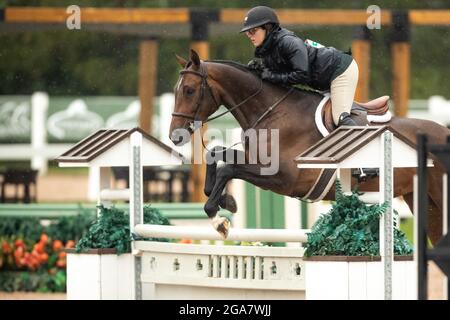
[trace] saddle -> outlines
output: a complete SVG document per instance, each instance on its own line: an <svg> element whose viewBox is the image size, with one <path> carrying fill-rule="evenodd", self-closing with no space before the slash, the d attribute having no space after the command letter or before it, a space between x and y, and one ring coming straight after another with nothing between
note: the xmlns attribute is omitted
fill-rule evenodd
<svg viewBox="0 0 450 320"><path fill-rule="evenodd" d="M383 96L365 103L357 102L355 101L352 106L350 114L352 119L359 125L363 126L369 124L367 117L368 115L373 116L381 116L386 114L389 110L388 99L389 101L389 96ZM337 127L334 123L332 115L332 106L331 99L329 99L324 106L322 110L322 115L323 123L327 130L330 132L334 131Z"/></svg>

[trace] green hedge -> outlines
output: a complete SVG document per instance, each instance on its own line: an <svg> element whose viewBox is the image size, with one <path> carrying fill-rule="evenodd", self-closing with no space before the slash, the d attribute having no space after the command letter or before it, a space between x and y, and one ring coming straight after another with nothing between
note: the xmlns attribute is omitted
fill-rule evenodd
<svg viewBox="0 0 450 320"><path fill-rule="evenodd" d="M81 209L78 215L62 217L50 220L33 217L1 217L0 222L0 291L9 291L66 292L66 257L65 248L73 248L78 241L76 247L79 252L88 248L116 248L118 253L129 252L131 239L129 225L129 216L124 211L113 207L109 208L100 207L101 211L98 219L88 210ZM144 223L170 225L168 219L162 215L160 211L149 206L144 206ZM147 239L150 240L167 241L167 239Z"/></svg>

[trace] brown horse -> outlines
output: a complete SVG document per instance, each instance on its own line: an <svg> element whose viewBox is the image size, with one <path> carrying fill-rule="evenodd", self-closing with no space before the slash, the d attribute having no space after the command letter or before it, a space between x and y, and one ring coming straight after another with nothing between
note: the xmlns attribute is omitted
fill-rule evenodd
<svg viewBox="0 0 450 320"><path fill-rule="evenodd" d="M235 178L242 179L263 189L267 189L282 195L301 197L307 193L318 176L320 170L312 169L298 169L294 161L295 157L322 138L314 122L315 109L322 98L321 94L303 90L294 90L263 81L243 65L231 62L201 61L195 51L191 50L189 62L177 56L177 60L184 68L180 73L180 77L175 88L175 106L170 129L170 138L177 146L188 141L180 139L177 129L189 129L191 134L194 120L205 121L223 104L233 115L244 131L252 128L279 129L279 169L273 176L261 175L262 164L242 164L228 163L218 169L216 162L207 166L205 193L209 198L204 208L217 231L226 238L230 221L216 215L220 207L235 211L232 196L222 195L227 182ZM450 130L432 121L392 117L388 125L415 143L418 131L428 134L430 143L445 143L446 136L450 134ZM429 186L429 234L433 244L442 236L442 194L441 185L443 170L438 162L430 171ZM413 176L415 169L406 168L394 170L394 197L403 196L411 209L413 205ZM359 191L378 191L378 177L359 184ZM249 156L249 145L244 145L245 154L241 154L247 161ZM327 194L326 199L334 199L334 189ZM229 149L226 153L234 152L236 159L241 151ZM270 146L270 140L266 136L257 138L264 139ZM269 112L268 107L277 105L273 111Z"/></svg>

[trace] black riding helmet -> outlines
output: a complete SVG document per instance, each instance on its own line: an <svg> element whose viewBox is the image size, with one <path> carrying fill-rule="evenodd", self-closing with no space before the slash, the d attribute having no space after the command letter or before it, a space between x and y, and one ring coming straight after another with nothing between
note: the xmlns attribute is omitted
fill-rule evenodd
<svg viewBox="0 0 450 320"><path fill-rule="evenodd" d="M241 29L240 33L247 31L253 28L262 26L268 23L279 24L278 18L274 10L266 6L257 6L248 11L245 17L244 22L243 28Z"/></svg>

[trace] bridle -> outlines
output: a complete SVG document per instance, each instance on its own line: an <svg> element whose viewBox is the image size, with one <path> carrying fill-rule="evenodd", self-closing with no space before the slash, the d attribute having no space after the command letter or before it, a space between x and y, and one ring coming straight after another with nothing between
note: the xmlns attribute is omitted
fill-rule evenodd
<svg viewBox="0 0 450 320"><path fill-rule="evenodd" d="M196 103L195 112L193 116L191 115L179 112L173 112L172 115L173 116L181 117L190 120L196 121L199 119L196 119L197 115L200 110L201 104L203 99L205 95L206 87L210 95L213 99L217 108L219 105L217 101L207 80L207 74L204 69L205 67L200 63L200 72L192 70L182 70L178 73L181 75L188 74L193 74L198 76L202 79L200 91L200 95Z"/></svg>
<svg viewBox="0 0 450 320"><path fill-rule="evenodd" d="M193 74L201 77L202 81L200 89L200 95L196 103L195 111L193 117L192 115L179 112L173 112L171 116L181 117L189 120L196 121L202 121L202 125L208 122L218 118L240 107L248 101L257 95L261 92L263 87L263 82L260 78L260 84L258 89L252 94L236 105L229 109L223 112L216 116L204 120L197 119L197 115L200 110L201 104L204 97L207 88L209 93L213 99L216 107L219 107L219 103L217 101L207 80L208 76L204 64L200 63L200 71L188 70L182 70L178 73L181 75L188 74Z"/></svg>
<svg viewBox="0 0 450 320"><path fill-rule="evenodd" d="M196 103L195 111L193 117L192 115L179 112L173 112L172 116L184 118L188 120L194 121L202 121L201 126L208 122L218 118L242 106L248 101L257 95L262 91L263 87L263 80L259 77L260 83L258 89L253 93L236 105L223 112L216 116L208 118L203 121L196 118L201 106L202 101L205 95L206 88L210 94L217 108L219 107L219 103L217 101L207 80L208 76L206 70L206 66L200 62L200 71L190 70L184 69L179 72L180 75L189 74L193 74L201 77L202 81L200 91L200 95ZM261 122L264 117L268 114L286 98L295 88L291 86L290 90L273 104L254 122L250 128L253 129ZM240 143L236 143L231 146L221 151L224 151ZM202 143L204 148L208 150L205 145L202 138ZM189 127L189 131L193 132L196 128L192 129Z"/></svg>

